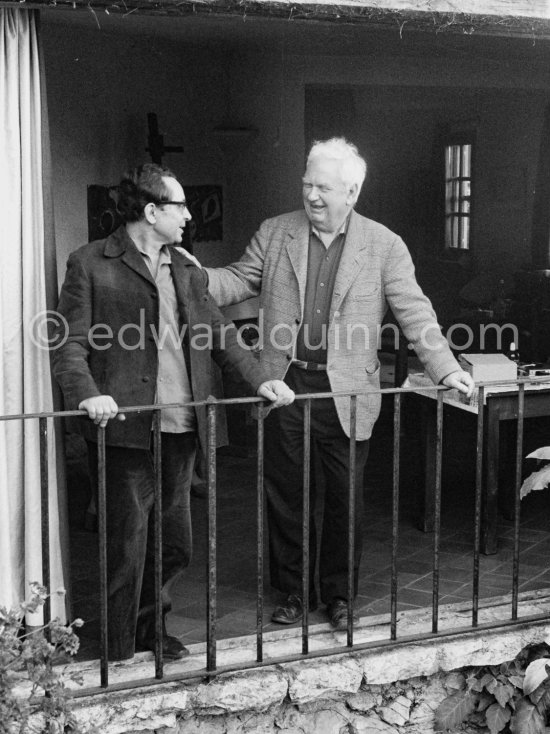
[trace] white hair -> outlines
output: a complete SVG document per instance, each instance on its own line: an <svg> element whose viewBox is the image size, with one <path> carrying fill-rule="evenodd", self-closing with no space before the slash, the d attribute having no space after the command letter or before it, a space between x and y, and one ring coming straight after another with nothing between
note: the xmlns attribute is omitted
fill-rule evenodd
<svg viewBox="0 0 550 734"><path fill-rule="evenodd" d="M327 140L314 142L308 155L307 161L308 165L311 159L319 157L339 161L343 180L346 185L358 185L358 194L366 177L367 169L367 165L365 159L360 155L356 146L345 139L341 137L334 137Z"/></svg>

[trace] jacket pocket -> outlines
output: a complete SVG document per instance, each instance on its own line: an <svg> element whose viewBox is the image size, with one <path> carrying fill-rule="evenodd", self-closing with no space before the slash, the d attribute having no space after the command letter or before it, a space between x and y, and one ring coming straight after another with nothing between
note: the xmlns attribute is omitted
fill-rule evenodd
<svg viewBox="0 0 550 734"><path fill-rule="evenodd" d="M378 298L380 294L380 288L378 284L364 284L359 291L359 289L350 293L350 300L354 301L365 302L374 300Z"/></svg>

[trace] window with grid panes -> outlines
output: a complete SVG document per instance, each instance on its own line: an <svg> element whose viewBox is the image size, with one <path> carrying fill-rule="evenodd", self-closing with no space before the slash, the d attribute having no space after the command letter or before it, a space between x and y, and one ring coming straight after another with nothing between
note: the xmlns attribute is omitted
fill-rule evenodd
<svg viewBox="0 0 550 734"><path fill-rule="evenodd" d="M445 245L448 250L461 251L470 250L471 209L472 142L459 142L445 145Z"/></svg>

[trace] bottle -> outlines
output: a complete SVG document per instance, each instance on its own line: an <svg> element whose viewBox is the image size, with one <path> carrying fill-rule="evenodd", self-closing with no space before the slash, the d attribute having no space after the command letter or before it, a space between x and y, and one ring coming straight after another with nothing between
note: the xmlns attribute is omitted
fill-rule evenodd
<svg viewBox="0 0 550 734"><path fill-rule="evenodd" d="M510 344L508 349L505 355L512 361L519 363L520 359L520 355L515 343L513 340Z"/></svg>

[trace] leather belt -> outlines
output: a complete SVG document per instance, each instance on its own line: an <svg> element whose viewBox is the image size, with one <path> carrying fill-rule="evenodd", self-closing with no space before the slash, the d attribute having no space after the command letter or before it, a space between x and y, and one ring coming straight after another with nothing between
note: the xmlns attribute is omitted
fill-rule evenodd
<svg viewBox="0 0 550 734"><path fill-rule="evenodd" d="M292 359L291 365L303 370L322 371L327 371L327 365L319 363L303 361L302 360Z"/></svg>

